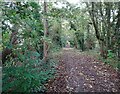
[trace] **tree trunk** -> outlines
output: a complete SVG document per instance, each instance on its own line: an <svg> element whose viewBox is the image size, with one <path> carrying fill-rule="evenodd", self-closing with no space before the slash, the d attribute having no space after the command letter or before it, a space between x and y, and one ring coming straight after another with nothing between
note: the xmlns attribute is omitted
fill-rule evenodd
<svg viewBox="0 0 120 94"><path fill-rule="evenodd" d="M107 44L107 50L110 50L110 46L111 48L110 43L111 45L110 38L110 33L111 29L110 20L111 16L110 18L111 14L110 7L111 9L110 4L108 1L106 4L105 2L106 6L106 13L107 21L107 25L106 29L107 35L106 42L107 40L106 44L107 42L106 46Z"/></svg>
<svg viewBox="0 0 120 94"><path fill-rule="evenodd" d="M44 38L46 38L48 33L48 27L47 14L46 16L47 12L47 4L44 0ZM47 49L48 47L46 46L48 46L46 42L45 41L44 39L44 45L43 43L44 47L44 57L43 57L45 62L46 62L47 54L48 54Z"/></svg>
<svg viewBox="0 0 120 94"><path fill-rule="evenodd" d="M106 57L105 54L104 50L105 52L104 47L103 45L105 45L104 42L105 44L104 39L105 38L101 37L100 32L98 26L97 18L95 18L95 3L93 1L91 4L92 6L92 10L89 10L89 12L93 25L95 30L96 38L98 39L100 47L101 56L104 58ZM86 4L89 9L89 6L87 2ZM98 11L97 10L97 12L98 12Z"/></svg>
<svg viewBox="0 0 120 94"><path fill-rule="evenodd" d="M117 45L118 45L117 49L118 53L118 58L120 62L120 2L118 2L118 15L117 16L118 20L117 18L116 29L116 35L115 33L117 40Z"/></svg>

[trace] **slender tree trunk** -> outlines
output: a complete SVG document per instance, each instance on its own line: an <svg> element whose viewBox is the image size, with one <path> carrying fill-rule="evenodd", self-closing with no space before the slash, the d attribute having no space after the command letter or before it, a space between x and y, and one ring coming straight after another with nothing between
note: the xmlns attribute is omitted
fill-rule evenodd
<svg viewBox="0 0 120 94"><path fill-rule="evenodd" d="M95 30L96 38L98 39L100 47L101 56L104 58L106 57L105 54L107 52L104 52L105 50L103 45L105 45L104 42L105 44L104 39L105 38L101 37L100 32L98 26L98 22L96 17L95 16L95 3L93 2L91 4L92 6L92 10L89 10L89 12L93 25ZM89 9L89 6L87 2L86 4ZM98 12L98 11L97 10L97 12Z"/></svg>
<svg viewBox="0 0 120 94"><path fill-rule="evenodd" d="M111 14L110 7L111 9L110 4L108 1L106 4L106 11L107 23L107 28L106 26L107 30L106 28L107 32L106 30L107 34L107 39L106 37L107 43L106 41L107 45L106 43L107 47L107 50L110 50L110 43L111 45L110 38L110 31L111 31L110 18Z"/></svg>
<svg viewBox="0 0 120 94"><path fill-rule="evenodd" d="M47 4L44 0L44 38L48 37L47 36L48 31L48 27L47 14L46 16L47 12ZM44 40L44 60L46 63L47 53L48 55L47 50L47 44Z"/></svg>
<svg viewBox="0 0 120 94"><path fill-rule="evenodd" d="M118 20L117 18L116 29L116 34L117 42L118 48L117 46L118 58L120 62L120 2L118 2L118 15L117 16Z"/></svg>

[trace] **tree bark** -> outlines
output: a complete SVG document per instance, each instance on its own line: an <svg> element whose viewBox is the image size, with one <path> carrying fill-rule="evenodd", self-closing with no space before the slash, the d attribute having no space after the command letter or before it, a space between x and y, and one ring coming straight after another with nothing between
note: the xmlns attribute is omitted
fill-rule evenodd
<svg viewBox="0 0 120 94"><path fill-rule="evenodd" d="M111 45L110 38L110 33L111 29L110 20L111 16L110 3L109 2L105 3L106 5L106 11L107 23L107 28L106 26L107 30L106 28L107 35L107 39L106 37L107 41L106 43L107 47L107 50L110 50L110 46L111 48L110 43Z"/></svg>
<svg viewBox="0 0 120 94"><path fill-rule="evenodd" d="M93 9L88 11L90 15L93 25L94 29L95 29L95 33L96 37L98 40L100 47L101 56L104 58L106 58L106 53L105 55L106 52L103 45L104 45L105 41L104 43L104 39L105 38L101 37L100 32L98 27L98 23L96 18L94 14L95 14L95 6L94 2L91 3L92 7L91 9ZM89 6L87 2L86 4L89 9ZM98 11L97 10L97 12L98 12Z"/></svg>
<svg viewBox="0 0 120 94"><path fill-rule="evenodd" d="M46 16L47 12L47 4L44 0L44 38L46 38L48 33L48 27L47 14ZM44 41L44 45L43 43L44 47L43 45L44 49L43 47L44 51L44 58L43 56L45 63L46 61L48 52L47 51L47 46L48 46L45 40Z"/></svg>
<svg viewBox="0 0 120 94"><path fill-rule="evenodd" d="M117 43L118 47L117 46L118 55L118 59L120 62L120 2L118 2L118 12L117 19L118 17L116 25L116 31L115 32L117 33L115 34L117 39Z"/></svg>

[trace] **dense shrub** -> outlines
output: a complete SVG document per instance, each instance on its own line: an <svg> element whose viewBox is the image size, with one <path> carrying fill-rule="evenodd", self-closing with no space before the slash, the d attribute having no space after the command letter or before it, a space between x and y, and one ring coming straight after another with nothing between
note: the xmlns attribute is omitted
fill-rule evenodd
<svg viewBox="0 0 120 94"><path fill-rule="evenodd" d="M33 2L4 2L0 4L3 11L3 14L2 19L3 17L2 25L3 45L3 59L2 57L3 65L3 74L2 78L3 82L3 86L2 91L5 92L43 92L45 91L45 87L44 85L49 79L53 77L54 71L55 71L53 65L54 61L52 61L48 60L46 63L42 61L43 55L43 24L42 22L40 10L41 10L40 6L37 3Z"/></svg>
<svg viewBox="0 0 120 94"><path fill-rule="evenodd" d="M19 54L19 57L18 58L14 58L13 60L5 62L7 63L5 67L3 69L3 92L43 92L43 90L45 90L44 84L51 78L53 77L54 71L54 66L53 68L52 64L50 65L49 63L54 63L53 61L51 62L44 63L43 61L39 59L39 54L37 52L33 52L29 51L23 54Z"/></svg>

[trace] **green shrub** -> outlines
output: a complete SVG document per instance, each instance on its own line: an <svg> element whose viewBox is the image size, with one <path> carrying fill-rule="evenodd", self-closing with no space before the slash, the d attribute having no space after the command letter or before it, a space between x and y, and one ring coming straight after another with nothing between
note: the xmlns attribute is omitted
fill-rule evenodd
<svg viewBox="0 0 120 94"><path fill-rule="evenodd" d="M38 3L32 2L3 2L2 4L1 2L2 13L3 11L2 20L3 18L2 25L2 34L3 39L2 41L3 53L6 52L6 48L9 49L10 49L10 53L6 54L5 58L3 60L5 59L5 61L3 65L3 74L2 78L3 82L3 87L2 91L5 92L44 92L45 88L44 85L49 79L53 77L54 69L52 61L48 60L49 61L45 63L42 61L43 57L43 39L44 34L43 29L42 13L39 11L41 11L41 7ZM46 41L49 43L51 41L48 39L44 39Z"/></svg>
<svg viewBox="0 0 120 94"><path fill-rule="evenodd" d="M115 54L110 50L108 50L108 52L107 57L110 58L115 58Z"/></svg>
<svg viewBox="0 0 120 94"><path fill-rule="evenodd" d="M114 68L118 68L118 59L116 55L115 56L115 52L114 54L111 50L108 50L107 59L104 59L105 64L109 64L110 65Z"/></svg>
<svg viewBox="0 0 120 94"><path fill-rule="evenodd" d="M4 65L3 72L3 92L44 92L45 90L44 84L51 78L52 78L54 73L55 71L53 66L52 68L52 64L55 62L53 60L51 65L50 66L51 61L49 61L46 63L45 63L39 59L39 54L37 52L29 51L24 54L19 54L19 58L15 58L12 60L8 62L7 60L6 64L7 63L5 67ZM19 64L16 63L20 62L19 63Z"/></svg>
<svg viewBox="0 0 120 94"><path fill-rule="evenodd" d="M120 72L120 61L118 61L117 67Z"/></svg>

